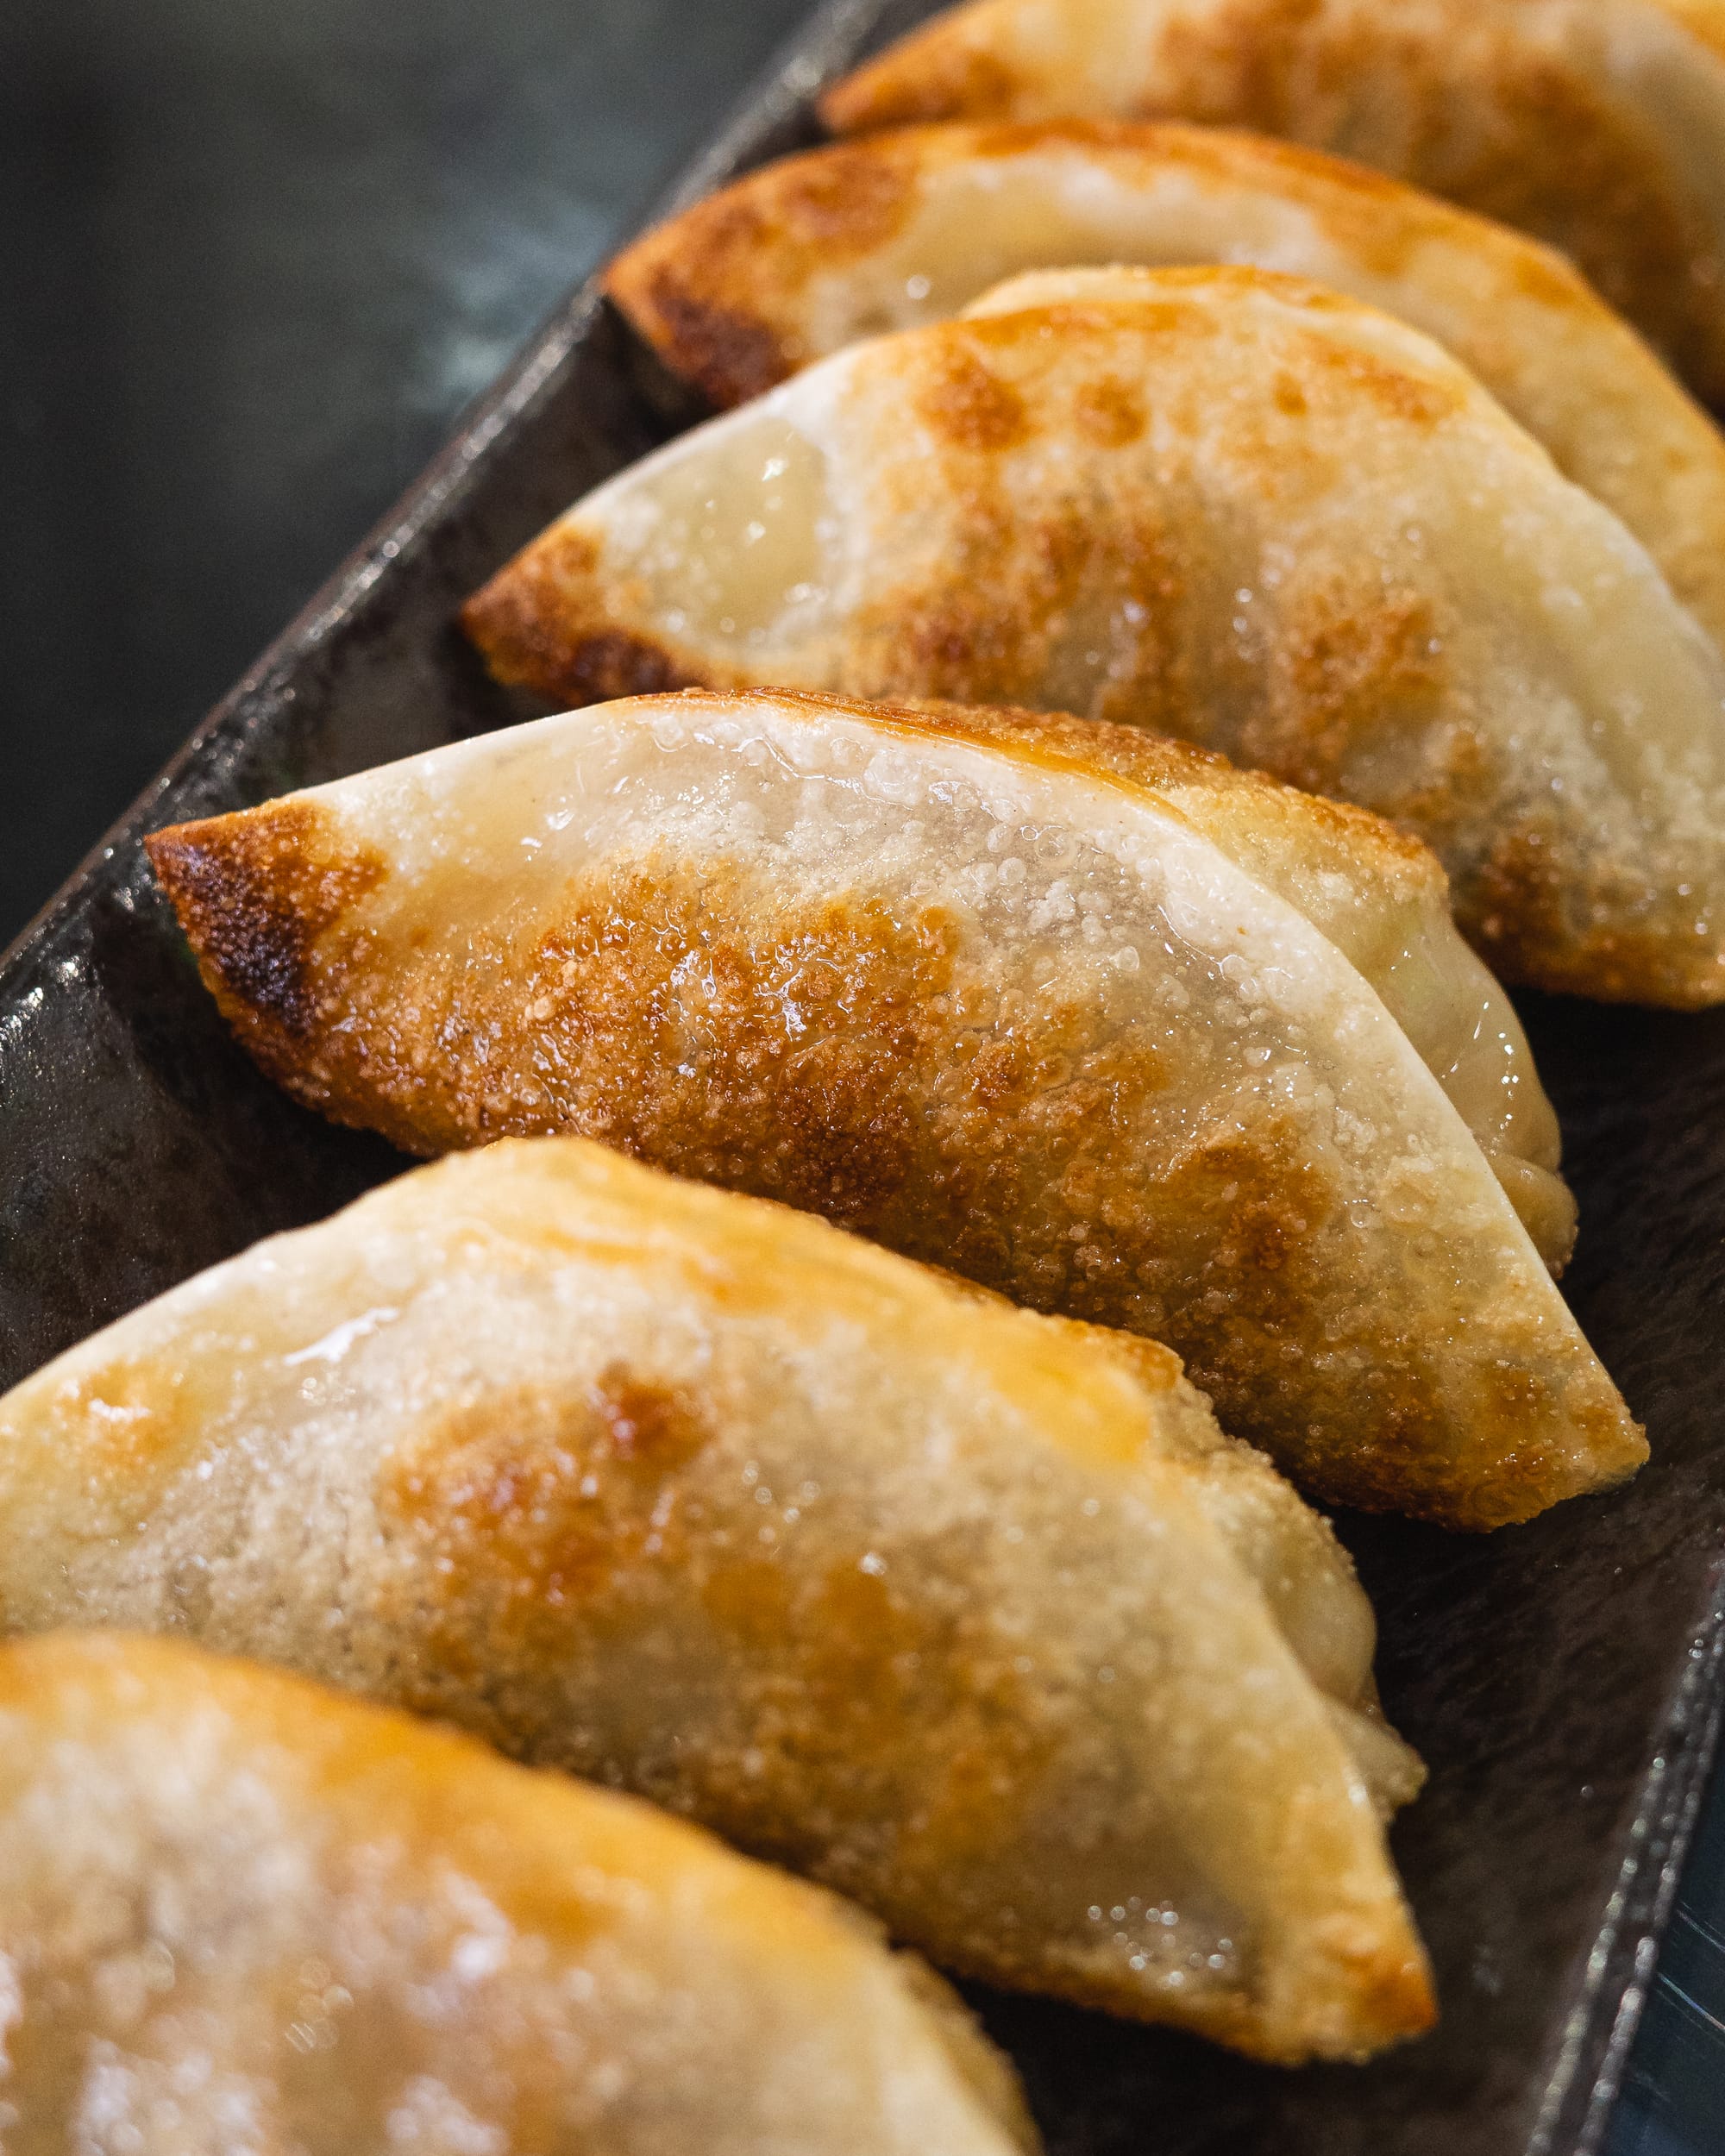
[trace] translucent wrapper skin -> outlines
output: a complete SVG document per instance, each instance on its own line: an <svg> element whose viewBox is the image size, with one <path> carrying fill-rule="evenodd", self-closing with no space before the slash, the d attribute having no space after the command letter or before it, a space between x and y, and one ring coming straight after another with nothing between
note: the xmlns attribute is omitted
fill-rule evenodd
<svg viewBox="0 0 1725 2156"><path fill-rule="evenodd" d="M576 1139L507 1144L408 1175L319 1227L266 1243L103 1332L0 1401L0 1603L11 1629L88 1622L182 1632L461 1722L518 1755L626 1785L850 1892L942 1960L991 1979L1189 2026L1272 2059L1359 2054L1426 2025L1432 2009L1423 1959L1385 1852L1379 1815L1416 1788L1421 1771L1376 1709L1371 1611L1330 1532L1256 1454L1222 1438L1169 1352L1020 1312L790 1211L678 1181Z"/></svg>
<svg viewBox="0 0 1725 2156"><path fill-rule="evenodd" d="M313 1106L424 1153L571 1129L688 1175L788 1201L1042 1308L1168 1340L1234 1429L1324 1497L1477 1527L1502 1524L1631 1472L1645 1443L1549 1281L1574 1229L1552 1118L1512 1010L1445 917L1442 875L1425 849L1375 821L1135 732L1007 712L891 710L807 697L686 695L619 704L497 734L246 812L155 835L151 853L222 1007L262 1066Z"/></svg>
<svg viewBox="0 0 1725 2156"><path fill-rule="evenodd" d="M1352 163L1257 135L1172 123L1067 121L1029 124L939 125L890 131L791 157L750 173L634 242L606 272L605 288L665 363L720 409L736 405L855 341L950 318L1002 279L1026 271L1088 264L1242 264L1303 277L1382 309L1442 343L1548 451L1562 473L1600 498L1647 548L1681 600L1717 642L1725 641L1725 437L1639 336L1597 297L1566 259L1522 234Z"/></svg>
<svg viewBox="0 0 1725 2156"><path fill-rule="evenodd" d="M34 2156L103 2147L147 2156L223 2156L242 2147L328 2156L386 2148L415 2156L490 2156L551 2148L629 2156L1032 2156L1038 2147L1012 2074L940 1981L837 1899L746 1860L633 1800L510 1765L470 1740L265 1669L157 1640L68 1634L0 1648L0 1965L8 1977L0 2073L8 2152Z"/></svg>
<svg viewBox="0 0 1725 2156"><path fill-rule="evenodd" d="M978 0L939 16L826 93L822 117L838 134L907 122L957 119L1037 121L1065 116L1176 119L1241 127L1343 154L1537 236L1570 254L1605 298L1653 342L1704 398L1725 399L1725 16L1717 0Z"/></svg>
<svg viewBox="0 0 1725 2156"><path fill-rule="evenodd" d="M564 703L685 683L785 685L871 697L932 696L1069 711L1192 738L1302 787L1358 802L1424 836L1444 862L1463 928L1503 977L1596 997L1697 1007L1725 995L1725 657L1676 599L1647 551L1430 339L1362 304L1265 271L1228 268L1113 271L1099 288L1044 303L1034 275L978 303L974 316L853 346L641 461L580 502L470 601L464 619L497 675Z"/></svg>

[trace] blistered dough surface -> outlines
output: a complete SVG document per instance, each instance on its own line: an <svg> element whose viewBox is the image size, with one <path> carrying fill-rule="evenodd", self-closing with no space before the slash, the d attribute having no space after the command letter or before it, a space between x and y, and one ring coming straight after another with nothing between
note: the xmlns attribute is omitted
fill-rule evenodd
<svg viewBox="0 0 1725 2156"><path fill-rule="evenodd" d="M948 118L1040 120L1069 116L1176 118L1244 127L1346 155L1546 240L1572 257L1603 297L1660 347L1704 397L1718 400L1725 377L1725 8L1705 0L1499 0L1488 9L1458 0L976 0L938 17L826 94L822 116L838 132Z"/></svg>
<svg viewBox="0 0 1725 2156"><path fill-rule="evenodd" d="M0 2083L7 2150L25 2156L99 2149L142 2156L219 2156L266 2147L320 2156L387 2150L411 2156L514 2156L514 2152L590 2149L621 2156L918 2155L1006 2156L1037 2147L1011 2073L931 1974L894 1959L855 1913L625 1799L507 1765L469 1740L354 1703L285 1676L150 1640L61 1636L0 1649L0 1971L6 1979Z"/></svg>
<svg viewBox="0 0 1725 2156"><path fill-rule="evenodd" d="M1274 2058L1364 2052L1424 2023L1430 2009L1422 1960L1385 1854L1377 1814L1413 1792L1419 1770L1376 1715L1370 1611L1335 1541L1258 1457L1225 1441L1164 1349L1120 1350L962 1288L795 1213L675 1181L574 1141L497 1146L398 1181L323 1226L264 1244L87 1342L0 1402L0 1610L9 1630L96 1622L189 1634L460 1722L520 1756L625 1785L852 1893L949 1965L1150 2018L1175 2020Z"/></svg>
<svg viewBox="0 0 1725 2156"><path fill-rule="evenodd" d="M1468 1128L1391 1014L1338 946L1156 793L1035 740L963 736L932 717L781 697L651 699L527 727L152 842L216 995L263 1064L311 1103L429 1153L542 1131L578 1130L683 1174L786 1200L1045 1308L1147 1333L1176 1347L1232 1427L1330 1499L1493 1526L1628 1472L1643 1452L1639 1432L1580 1336ZM1414 902L1433 874L1423 853L1389 837ZM1364 879L1331 893L1339 933ZM1220 822L1228 787L1192 786ZM324 926L332 890L363 890ZM1281 849L1293 887L1298 843Z"/></svg>
<svg viewBox="0 0 1725 2156"><path fill-rule="evenodd" d="M1696 1006L1725 993L1725 660L1676 601L1646 552L1430 341L1366 307L1262 272L1132 272L1134 293L938 325L852 348L656 454L580 504L470 602L466 620L499 674L568 701L696 680L1032 705L1185 735L1317 792L1352 799L1421 833L1443 859L1463 926L1505 977L1606 997Z"/></svg>
<svg viewBox="0 0 1725 2156"><path fill-rule="evenodd" d="M862 338L947 319L1000 280L1027 270L1095 264L1245 264L1307 278L1386 310L1441 342L1549 452L1562 472L1604 502L1646 545L1680 598L1717 642L1725 639L1725 437L1640 340L1561 256L1517 232L1350 163L1268 138L1215 128L1082 121L904 129L812 151L752 172L637 240L606 272L607 290L668 365L723 408L763 392L802 367Z"/></svg>

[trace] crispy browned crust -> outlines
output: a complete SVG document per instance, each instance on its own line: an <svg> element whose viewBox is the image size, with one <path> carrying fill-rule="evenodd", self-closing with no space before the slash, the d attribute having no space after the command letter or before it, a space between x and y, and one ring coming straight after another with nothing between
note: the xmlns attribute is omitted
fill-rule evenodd
<svg viewBox="0 0 1725 2156"><path fill-rule="evenodd" d="M839 136L934 121L1037 121L1062 116L1172 118L1239 127L1337 151L1549 241L1576 261L1602 295L1653 340L1705 398L1725 400L1725 259L1676 165L1645 122L1517 27L1515 9L1453 7L1433 28L1431 10L1411 24L1393 8L1369 8L1339 0L1220 0L1170 15L1151 42L1152 81L1109 84L1106 103L1081 107L1012 49L999 6L982 1L947 10L827 91L819 107L825 125ZM1666 0L1662 10L1716 51L1724 47L1716 12L1686 0Z"/></svg>
<svg viewBox="0 0 1725 2156"><path fill-rule="evenodd" d="M963 35L969 9L954 6L829 88L818 101L818 117L832 134L848 137L888 127L959 119L1014 119L1034 94L1036 85L1003 58Z"/></svg>
<svg viewBox="0 0 1725 2156"><path fill-rule="evenodd" d="M728 306L693 289L693 280L681 279L668 267L657 272L643 289L630 290L630 279L615 266L606 279L606 288L638 329L651 324L649 340L662 356L675 354L674 370L702 392L717 409L743 402L769 389L794 371L799 360L768 324L742 306Z"/></svg>
<svg viewBox="0 0 1725 2156"><path fill-rule="evenodd" d="M318 1029L317 945L386 873L381 858L355 851L332 835L332 819L313 803L291 800L154 832L144 841L154 873L171 899L210 991L237 1031L267 1069L298 1061Z"/></svg>
<svg viewBox="0 0 1725 2156"><path fill-rule="evenodd" d="M634 632L612 626L604 619L596 546L586 536L555 525L501 570L463 606L461 627L483 655L495 678L506 686L528 687L569 709L620 698L704 685L700 677L668 649ZM572 636L564 625L574 617L586 624Z"/></svg>
<svg viewBox="0 0 1725 2156"><path fill-rule="evenodd" d="M1362 1338L1358 1371L1329 1397L1309 1378L1284 1395L1265 1375L1301 1362L1304 1313L1333 1301L1320 1251L1340 1197L1295 1119L1267 1117L1249 1133L1221 1112L1172 1156L1123 1182L1114 1148L1128 1141L1137 1099L1167 1081L1157 1053L1092 1001L1050 1006L1031 1030L996 1025L947 913L844 897L794 905L741 865L598 861L545 899L453 940L378 946L366 918L378 864L342 843L310 804L289 802L157 835L151 850L220 1006L262 1067L303 1100L423 1155L483 1145L506 1136L574 1131L681 1175L784 1201L1050 1311L1165 1334L1230 1429L1266 1445L1319 1498L1481 1530L1521 1520L1640 1464L1646 1443L1597 1366L1552 1382L1508 1359L1480 1396L1476 1439L1491 1467L1463 1477L1434 1459L1428 1370L1415 1344ZM900 707L892 723L926 731L947 724L1033 761L1081 761L1072 721ZM702 952L704 1059L697 1066L680 1052L678 967L693 949ZM1120 763L1202 772L1203 753L1113 739ZM461 1044L483 1031L482 1059Z"/></svg>
<svg viewBox="0 0 1725 2156"><path fill-rule="evenodd" d="M1095 682L1088 713L1172 735L1199 730L1218 702L1233 706L1232 747L1240 761L1314 793L1337 791L1347 769L1417 750L1419 774L1377 805L1425 837L1451 866L1457 918L1506 979L1610 999L1700 1008L1725 1000L1725 961L1682 920L1653 862L1646 893L1624 899L1609 863L1572 828L1548 842L1529 811L1505 805L1502 745L1455 674L1456 621L1443 586L1393 574L1369 549L1314 548L1278 589L1272 633L1253 649L1201 626L1205 546L1177 487L1099 476L1108 513L1017 486L1011 460L1026 439L1063 432L1075 454L1131 442L1142 420L1142 376L1157 376L1169 412L1176 392L1202 404L1206 341L1217 336L1216 288L1274 289L1313 317L1258 396L1239 401L1228 450L1236 468L1261 471L1267 492L1335 427L1366 425L1374 409L1417 455L1421 435L1441 427L1471 392L1458 369L1398 366L1355 340L1324 333L1326 314L1356 315L1357 304L1257 270L1195 269L1146 273L1156 298L1082 300L935 325L876 347L854 362L859 404L895 398L933 436L919 456L883 473L876 518L913 548L922 503L940 505L948 552L923 575L894 577L885 552L869 564L877 587L790 664L800 677L875 699L924 696L975 705L1016 704L1042 694L1052 642L1071 619L1130 617L1137 624L1127 659ZM576 515L536 540L469 604L464 623L498 678L567 705L667 683L726 689L774 677L737 645L719 653L664 638L640 592ZM1142 468L1143 444L1126 451L1118 471ZM1498 833L1489 858L1477 833Z"/></svg>
<svg viewBox="0 0 1725 2156"><path fill-rule="evenodd" d="M144 841L153 869L173 906L205 985L241 1043L268 1076L308 1106L354 1127L377 1129L407 1151L427 1155L448 1149L426 1137L415 1117L380 1119L362 1087L356 1090L342 1058L323 1054L329 1018L340 1009L347 982L348 950L361 899L384 879L386 863L344 841L336 819L315 802L292 799L158 831Z"/></svg>
<svg viewBox="0 0 1725 2156"><path fill-rule="evenodd" d="M1659 894L1646 893L1647 902L1662 906L1659 925L1640 934L1632 928L1606 929L1577 915L1577 905L1558 856L1560 836L1531 821L1505 833L1477 874L1457 893L1457 910L1471 939L1502 981L1580 995L1596 1001L1698 1011L1725 1002L1725 954L1702 925L1685 950L1672 924L1673 908Z"/></svg>
<svg viewBox="0 0 1725 2156"><path fill-rule="evenodd" d="M721 409L760 394L818 356L803 333L803 298L811 279L888 244L914 210L920 184L944 166L1069 148L1128 180L1177 166L1215 179L1268 186L1304 206L1337 241L1385 278L1398 274L1424 239L1471 232L1483 248L1502 247L1496 228L1353 161L1239 130L1176 123L1073 119L1030 123L952 124L901 128L817 149L760 168L649 231L614 260L605 274L605 290L665 364ZM1561 258L1517 245L1516 273L1544 304L1586 315L1597 310L1596 298Z"/></svg>
<svg viewBox="0 0 1725 2156"><path fill-rule="evenodd" d="M722 191L643 236L612 262L603 280L609 295L672 367L720 407L743 401L773 385L812 356L750 281L746 266L769 258L785 266L779 274L801 281L821 262L863 253L889 239L914 201L916 156L894 154L872 145L834 148L786 160L756 178Z"/></svg>

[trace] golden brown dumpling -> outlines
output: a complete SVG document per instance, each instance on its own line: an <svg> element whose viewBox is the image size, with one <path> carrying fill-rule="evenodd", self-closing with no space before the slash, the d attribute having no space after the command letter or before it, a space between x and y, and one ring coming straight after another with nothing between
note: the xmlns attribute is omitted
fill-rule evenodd
<svg viewBox="0 0 1725 2156"><path fill-rule="evenodd" d="M301 2156L509 2156L509 2152L604 2150L607 2156L1013 2156L1038 2147L1011 2071L932 1973L886 1946L855 1911L627 1798L505 1764L473 1741L264 1669L150 1639L62 1635L0 1647L0 1969L6 1972L3 2078L8 2156L135 2151L161 2156L280 2149Z"/></svg>
<svg viewBox="0 0 1725 2156"><path fill-rule="evenodd" d="M1379 1816L1417 1788L1420 1769L1376 1711L1371 1611L1333 1539L1258 1456L1223 1438L1170 1353L1022 1313L795 1213L664 1176L575 1139L499 1144L398 1180L322 1225L267 1242L101 1332L0 1400L0 1610L9 1630L96 1622L189 1634L461 1722L521 1756L629 1786L851 1892L938 1959L986 1977L1195 2028L1274 2059L1361 2053L1425 2025L1432 2010L1424 1961L1385 1852Z"/></svg>
<svg viewBox="0 0 1725 2156"><path fill-rule="evenodd" d="M1596 298L1566 260L1522 235L1347 162L1253 135L1188 126L1070 122L1030 126L934 126L883 134L792 157L753 172L642 237L610 266L605 288L666 363L723 408L767 390L798 368L862 338L946 319L1001 279L1028 269L1098 263L1250 265L1302 276L1381 308L1441 342L1546 448L1564 474L1600 498L1647 548L1678 595L1718 642L1725 642L1725 438L1633 331Z"/></svg>
<svg viewBox="0 0 1725 2156"><path fill-rule="evenodd" d="M943 14L827 93L821 114L837 132L944 119L1176 118L1245 127L1346 155L1539 236L1569 254L1602 294L1657 344L1704 398L1725 399L1725 9L1717 0L976 0Z"/></svg>
<svg viewBox="0 0 1725 2156"><path fill-rule="evenodd" d="M783 1199L1040 1307L1166 1338L1236 1429L1327 1498L1485 1527L1628 1474L1644 1455L1641 1437L1552 1286L1530 1232L1560 1257L1574 1219L1557 1173L1557 1131L1512 1012L1443 915L1441 877L1426 851L1368 818L1133 733L1021 715L911 711L762 693L637 699L496 734L242 813L156 834L150 850L223 1009L261 1065L312 1105L426 1152L570 1128L701 1179Z"/></svg>
<svg viewBox="0 0 1725 2156"><path fill-rule="evenodd" d="M791 685L860 695L1033 705L1181 734L1316 792L1353 799L1421 832L1445 862L1462 926L1503 977L1600 997L1698 1006L1725 996L1725 658L1674 598L1647 554L1436 344L1371 308L1268 272L1116 269L1095 295L910 331L850 348L643 460L582 500L470 602L465 619L497 674L563 703L677 683Z"/></svg>

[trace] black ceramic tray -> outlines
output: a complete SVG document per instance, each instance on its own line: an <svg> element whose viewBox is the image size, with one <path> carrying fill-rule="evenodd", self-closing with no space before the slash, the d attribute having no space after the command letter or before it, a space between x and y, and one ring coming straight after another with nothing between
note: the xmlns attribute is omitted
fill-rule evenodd
<svg viewBox="0 0 1725 2156"><path fill-rule="evenodd" d="M1444 2021L1436 2034L1369 2068L1287 2074L1252 2067L1192 2041L1025 2000L977 1999L1020 2064L1053 2156L1567 2156L1600 2144L1701 1793L1725 1682L1725 1433L1716 1414L1717 1347L1725 1319L1725 1012L1690 1019L1529 1000L1525 1012L1565 1128L1584 1234L1567 1288L1587 1332L1651 1431L1654 1461L1629 1489L1483 1540L1369 1520L1340 1522L1383 1618L1382 1685L1391 1714L1431 1764L1431 1785L1396 1831L1396 1852L1437 1966ZM589 291L561 314L390 521L245 680L0 968L0 1382L8 1384L95 1326L267 1232L316 1219L404 1164L381 1143L326 1127L260 1079L220 1025L141 856L141 833L419 750L516 717L452 630L456 603L572 498L649 446L668 427L665 397L622 328ZM813 138L806 100L822 79L929 9L890 0L839 0L817 15L753 101L676 191L687 200L747 164Z"/></svg>

